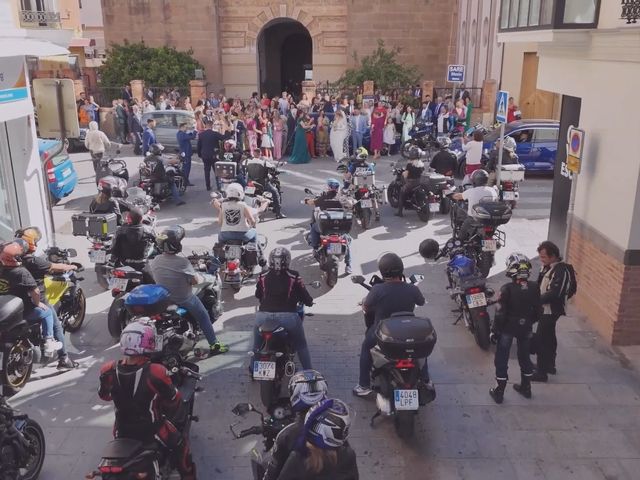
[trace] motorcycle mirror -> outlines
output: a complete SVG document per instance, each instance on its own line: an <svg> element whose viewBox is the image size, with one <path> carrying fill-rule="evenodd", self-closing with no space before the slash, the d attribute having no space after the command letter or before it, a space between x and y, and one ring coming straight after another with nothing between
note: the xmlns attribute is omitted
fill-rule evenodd
<svg viewBox="0 0 640 480"><path fill-rule="evenodd" d="M424 275L418 274L413 274L410 276L410 280L412 284L415 284L420 282L424 280Z"/></svg>
<svg viewBox="0 0 640 480"><path fill-rule="evenodd" d="M304 191L306 194L313 195L313 193L309 188L305 188Z"/></svg>
<svg viewBox="0 0 640 480"><path fill-rule="evenodd" d="M361 275L352 275L351 278L352 283L359 284L363 284L365 281L365 277Z"/></svg>
<svg viewBox="0 0 640 480"><path fill-rule="evenodd" d="M237 416L243 416L250 412L255 410L255 409L252 404L248 403L239 403L232 409L232 413Z"/></svg>
<svg viewBox="0 0 640 480"><path fill-rule="evenodd" d="M72 258L77 256L77 251L75 249L71 248L67 250L68 257L70 257Z"/></svg>
<svg viewBox="0 0 640 480"><path fill-rule="evenodd" d="M321 286L321 282L319 281L314 281L309 284L312 288L320 288Z"/></svg>
<svg viewBox="0 0 640 480"><path fill-rule="evenodd" d="M154 211L158 211L160 210L160 206L158 205L154 205L156 206L153 206L152 210Z"/></svg>
<svg viewBox="0 0 640 480"><path fill-rule="evenodd" d="M346 165L342 164L340 166L339 164L336 170L340 172L346 172L347 170L347 169Z"/></svg>

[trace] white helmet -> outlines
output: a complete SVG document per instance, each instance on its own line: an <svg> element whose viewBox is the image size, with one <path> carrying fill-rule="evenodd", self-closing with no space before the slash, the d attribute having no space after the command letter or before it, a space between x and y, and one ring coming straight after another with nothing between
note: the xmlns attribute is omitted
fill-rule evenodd
<svg viewBox="0 0 640 480"><path fill-rule="evenodd" d="M226 191L226 199L232 199L243 200L244 196L244 189L240 184L236 183L232 183L227 186Z"/></svg>
<svg viewBox="0 0 640 480"><path fill-rule="evenodd" d="M157 341L157 332L154 324L143 319L131 323L125 327L120 336L120 348L122 353L127 356L142 355L154 353L162 350L162 343Z"/></svg>
<svg viewBox="0 0 640 480"><path fill-rule="evenodd" d="M317 371L311 369L298 372L291 377L288 386L291 406L294 411L304 411L315 405L326 398L328 390L328 386L323 375Z"/></svg>
<svg viewBox="0 0 640 480"><path fill-rule="evenodd" d="M503 148L511 152L515 152L516 148L517 147L516 142L512 137L508 136L503 139L504 144Z"/></svg>

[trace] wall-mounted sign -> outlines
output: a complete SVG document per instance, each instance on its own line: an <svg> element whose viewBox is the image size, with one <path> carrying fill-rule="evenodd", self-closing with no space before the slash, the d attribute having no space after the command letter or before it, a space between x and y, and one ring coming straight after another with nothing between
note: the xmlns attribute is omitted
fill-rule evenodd
<svg viewBox="0 0 640 480"><path fill-rule="evenodd" d="M585 132L583 130L570 126L567 132L567 160L566 158L567 169L572 173L578 173L580 172L584 141L584 136Z"/></svg>
<svg viewBox="0 0 640 480"><path fill-rule="evenodd" d="M465 65L448 65L447 74L447 81L453 83L463 83L465 76Z"/></svg>
<svg viewBox="0 0 640 480"><path fill-rule="evenodd" d="M17 57L4 57L0 58L0 103L5 103L23 100L27 99L29 94L28 90L24 57L21 56Z"/></svg>

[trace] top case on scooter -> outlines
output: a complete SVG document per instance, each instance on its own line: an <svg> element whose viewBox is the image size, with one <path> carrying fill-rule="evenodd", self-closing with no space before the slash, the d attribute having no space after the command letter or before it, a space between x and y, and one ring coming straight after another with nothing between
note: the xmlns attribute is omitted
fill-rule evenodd
<svg viewBox="0 0 640 480"><path fill-rule="evenodd" d="M433 350L437 339L436 333L430 320L425 317L417 317L411 313L400 312L394 314L390 317L381 321L376 329L376 337L378 346L384 355L392 359L423 358L428 357Z"/></svg>
<svg viewBox="0 0 640 480"><path fill-rule="evenodd" d="M125 299L125 306L128 312L134 316L150 316L157 315L166 311L168 306L172 304L169 291L165 287L158 285L153 284L138 286L128 293Z"/></svg>

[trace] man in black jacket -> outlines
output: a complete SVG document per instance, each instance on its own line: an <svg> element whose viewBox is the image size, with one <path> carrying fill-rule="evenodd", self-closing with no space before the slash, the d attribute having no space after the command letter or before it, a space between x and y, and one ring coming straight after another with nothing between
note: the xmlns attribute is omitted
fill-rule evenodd
<svg viewBox="0 0 640 480"><path fill-rule="evenodd" d="M438 173L442 175L451 176L458 170L458 161L456 156L449 148L452 142L449 137L442 137L437 140L440 148L439 152L433 157L430 163L430 167Z"/></svg>
<svg viewBox="0 0 640 480"><path fill-rule="evenodd" d="M211 170L214 166L217 160L221 141L231 138L234 134L233 130L228 130L223 134L213 131L213 122L209 119L205 122L206 130L198 134L197 149L197 155L203 160L204 166L205 182L207 191L211 191L211 184L210 180ZM217 188L220 189L219 181L216 177Z"/></svg>
<svg viewBox="0 0 640 480"><path fill-rule="evenodd" d="M559 317L566 314L565 309L566 296L571 280L569 269L560 256L559 248L552 241L543 241L537 249L543 267L540 273L538 280L543 308L543 313L535 333L534 347L537 354L537 368L531 380L545 383L548 379L548 374L556 374L555 364L557 347L556 324Z"/></svg>
<svg viewBox="0 0 640 480"><path fill-rule="evenodd" d="M138 207L132 207L128 214L128 223L119 227L115 235L112 248L112 260L117 266L121 265L130 267L143 273L143 281L148 284L153 283L153 278L147 268L148 253L150 246L155 239L154 233L149 226L142 224L144 212Z"/></svg>

